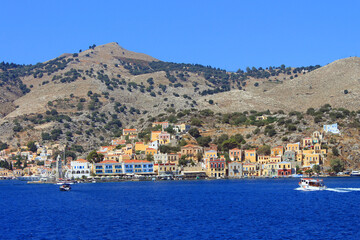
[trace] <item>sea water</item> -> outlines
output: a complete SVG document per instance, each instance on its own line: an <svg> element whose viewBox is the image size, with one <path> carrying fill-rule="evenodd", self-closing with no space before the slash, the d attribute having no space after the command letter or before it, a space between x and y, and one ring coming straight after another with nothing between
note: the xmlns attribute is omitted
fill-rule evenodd
<svg viewBox="0 0 360 240"><path fill-rule="evenodd" d="M325 191L296 191L299 179L275 179L171 181L74 184L70 192L59 192L59 186L47 184L37 185L16 181L0 181L0 218L1 222L0 239L167 239L360 239L360 178L325 178L324 182L329 189Z"/></svg>

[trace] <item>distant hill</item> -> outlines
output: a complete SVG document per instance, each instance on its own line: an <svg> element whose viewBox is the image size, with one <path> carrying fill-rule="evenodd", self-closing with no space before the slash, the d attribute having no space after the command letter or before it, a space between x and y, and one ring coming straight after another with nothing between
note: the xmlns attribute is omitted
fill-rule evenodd
<svg viewBox="0 0 360 240"><path fill-rule="evenodd" d="M2 115L0 122L1 141L16 143L30 139L59 142L65 142L90 147L119 134L121 126L144 128L149 122L167 115L177 116L178 112L184 110L192 111L197 110L210 109L216 113L225 113L255 110L305 110L310 107L317 107L328 103L337 107L345 107L351 110L359 109L359 90L356 84L360 77L359 58L350 58L337 61L324 67L316 66L294 68L282 66L263 69L249 68L244 71L230 72L221 69L195 64L187 64L163 62L145 54L128 51L114 42L100 46L90 46L88 50L79 53L65 54L46 62L33 65L0 64L0 101L3 106L0 111Z"/></svg>

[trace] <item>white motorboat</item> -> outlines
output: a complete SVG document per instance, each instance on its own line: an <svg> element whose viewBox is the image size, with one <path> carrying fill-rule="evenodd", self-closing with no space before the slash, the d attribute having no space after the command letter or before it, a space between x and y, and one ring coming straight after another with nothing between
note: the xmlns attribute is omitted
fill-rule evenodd
<svg viewBox="0 0 360 240"><path fill-rule="evenodd" d="M350 175L353 176L355 176L360 177L360 171L354 170L353 170Z"/></svg>
<svg viewBox="0 0 360 240"><path fill-rule="evenodd" d="M327 188L324 184L322 179L305 178L301 178L300 183L299 181L299 185L303 190L314 191L325 190Z"/></svg>

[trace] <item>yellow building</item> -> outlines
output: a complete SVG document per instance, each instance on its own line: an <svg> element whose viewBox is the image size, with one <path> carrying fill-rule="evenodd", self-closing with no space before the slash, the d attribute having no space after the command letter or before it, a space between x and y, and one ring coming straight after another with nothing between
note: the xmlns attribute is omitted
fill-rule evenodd
<svg viewBox="0 0 360 240"><path fill-rule="evenodd" d="M268 155L260 155L259 154L258 159L259 164L265 164L269 162L270 162L270 156Z"/></svg>
<svg viewBox="0 0 360 240"><path fill-rule="evenodd" d="M261 169L260 164L256 163L244 163L243 166L243 175L246 176L260 176L261 174Z"/></svg>
<svg viewBox="0 0 360 240"><path fill-rule="evenodd" d="M253 162L251 163L257 162L257 157L256 150L254 149L252 150L247 150L243 151L245 152L244 156L245 154L245 162Z"/></svg>
<svg viewBox="0 0 360 240"><path fill-rule="evenodd" d="M108 154L106 155L105 155L103 160L106 161L110 160L113 161L117 161L119 160L119 156L121 155L117 154Z"/></svg>
<svg viewBox="0 0 360 240"><path fill-rule="evenodd" d="M157 150L153 148L146 148L145 154L148 155L152 155L152 156L157 153Z"/></svg>
<svg viewBox="0 0 360 240"><path fill-rule="evenodd" d="M206 172L207 176L213 178L224 178L226 175L226 161L223 155L219 158L210 158L208 162L207 160Z"/></svg>
<svg viewBox="0 0 360 240"><path fill-rule="evenodd" d="M161 131L152 131L151 134L151 142L158 140L159 136L161 133Z"/></svg>
<svg viewBox="0 0 360 240"><path fill-rule="evenodd" d="M206 158L217 158L217 152L213 150L208 150L210 151L206 151L203 156L204 160Z"/></svg>
<svg viewBox="0 0 360 240"><path fill-rule="evenodd" d="M123 154L125 155L120 155L118 158L118 162L123 162L124 161L131 160L131 155Z"/></svg>
<svg viewBox="0 0 360 240"><path fill-rule="evenodd" d="M179 172L178 168L175 163L156 163L158 164L154 164L154 172L161 176L162 175L175 175L179 173Z"/></svg>
<svg viewBox="0 0 360 240"><path fill-rule="evenodd" d="M303 159L303 155L301 150L300 152L296 154L296 159L298 163L302 164Z"/></svg>
<svg viewBox="0 0 360 240"><path fill-rule="evenodd" d="M262 176L266 177L270 177L277 176L278 170L278 163L273 162L269 162L265 164L263 164Z"/></svg>
<svg viewBox="0 0 360 240"><path fill-rule="evenodd" d="M277 155L282 156L284 151L284 150L283 146L279 146L271 148L271 156L279 156Z"/></svg>
<svg viewBox="0 0 360 240"><path fill-rule="evenodd" d="M312 154L304 154L303 163L303 167L310 167L310 165L319 165L320 163L320 154L314 153Z"/></svg>
<svg viewBox="0 0 360 240"><path fill-rule="evenodd" d="M123 134L124 136L131 135L137 135L137 129L123 129Z"/></svg>
<svg viewBox="0 0 360 240"><path fill-rule="evenodd" d="M275 163L281 162L282 161L281 156L270 156L270 162Z"/></svg>
<svg viewBox="0 0 360 240"><path fill-rule="evenodd" d="M297 143L288 143L286 146L286 151L292 151L299 152L300 150L300 144L299 142Z"/></svg>
<svg viewBox="0 0 360 240"><path fill-rule="evenodd" d="M0 168L0 179L9 178L13 177L13 172L9 170L4 168Z"/></svg>
<svg viewBox="0 0 360 240"><path fill-rule="evenodd" d="M142 142L136 142L135 145L135 151L139 151L144 152L146 151L146 148L148 148L148 145L146 145Z"/></svg>

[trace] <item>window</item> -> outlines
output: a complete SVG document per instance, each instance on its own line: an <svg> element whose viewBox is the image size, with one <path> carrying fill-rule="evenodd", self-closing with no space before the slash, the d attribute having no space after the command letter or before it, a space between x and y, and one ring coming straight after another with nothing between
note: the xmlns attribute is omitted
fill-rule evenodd
<svg viewBox="0 0 360 240"><path fill-rule="evenodd" d="M105 169L112 169L112 165L105 165Z"/></svg>
<svg viewBox="0 0 360 240"><path fill-rule="evenodd" d="M120 165L115 165L115 169L121 169L123 167Z"/></svg>
<svg viewBox="0 0 360 240"><path fill-rule="evenodd" d="M111 170L105 170L105 173L113 173L113 171Z"/></svg>
<svg viewBox="0 0 360 240"><path fill-rule="evenodd" d="M96 169L102 169L104 167L100 166L96 166Z"/></svg>

